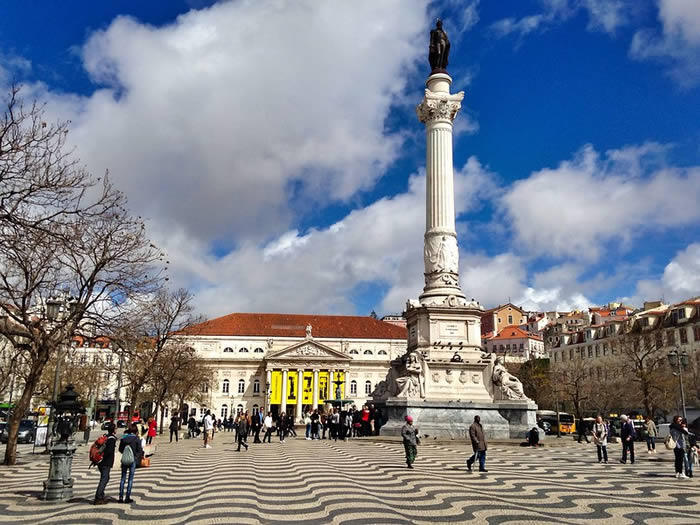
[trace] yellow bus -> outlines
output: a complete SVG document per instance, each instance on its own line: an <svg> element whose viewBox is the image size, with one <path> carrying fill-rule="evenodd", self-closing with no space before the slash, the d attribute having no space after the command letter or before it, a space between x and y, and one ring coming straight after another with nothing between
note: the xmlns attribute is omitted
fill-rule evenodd
<svg viewBox="0 0 700 525"><path fill-rule="evenodd" d="M559 412L559 418L560 430L562 434L572 434L576 432L576 427L574 415L564 412ZM537 419L547 422L551 425L551 434L557 434L557 412L550 410L538 410L536 413Z"/></svg>

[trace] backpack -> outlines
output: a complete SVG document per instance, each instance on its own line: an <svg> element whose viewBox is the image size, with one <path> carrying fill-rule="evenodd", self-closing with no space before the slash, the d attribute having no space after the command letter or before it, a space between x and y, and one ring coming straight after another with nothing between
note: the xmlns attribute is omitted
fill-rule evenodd
<svg viewBox="0 0 700 525"><path fill-rule="evenodd" d="M106 446L109 435L105 434L97 439L90 448L89 452L89 456L91 464L90 467L99 464L103 459Z"/></svg>
<svg viewBox="0 0 700 525"><path fill-rule="evenodd" d="M130 445L126 445L122 454L121 462L122 466L131 466L135 461L135 457L132 449Z"/></svg>

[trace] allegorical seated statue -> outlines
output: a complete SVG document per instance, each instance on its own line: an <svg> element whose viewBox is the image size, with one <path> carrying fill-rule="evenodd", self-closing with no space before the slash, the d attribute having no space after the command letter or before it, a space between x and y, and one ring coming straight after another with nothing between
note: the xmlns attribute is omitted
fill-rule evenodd
<svg viewBox="0 0 700 525"><path fill-rule="evenodd" d="M424 373L421 356L415 351L407 355L404 359L403 369L395 380L396 388L396 396L400 397L415 398L421 398L425 397L424 384Z"/></svg>
<svg viewBox="0 0 700 525"><path fill-rule="evenodd" d="M493 367L492 377L492 381L494 385L499 387L505 398L512 400L528 400L524 393L522 383L513 375L509 373L503 363L502 357L496 357Z"/></svg>
<svg viewBox="0 0 700 525"><path fill-rule="evenodd" d="M447 67L450 48L450 43L447 34L442 28L442 22L439 18L436 23L436 28L432 30L430 34L429 55L429 59L430 65L433 71L445 71Z"/></svg>

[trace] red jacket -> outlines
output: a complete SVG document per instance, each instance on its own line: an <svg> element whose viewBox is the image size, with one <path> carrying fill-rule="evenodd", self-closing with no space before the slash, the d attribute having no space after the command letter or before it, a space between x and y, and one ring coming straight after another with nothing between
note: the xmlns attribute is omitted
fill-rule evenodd
<svg viewBox="0 0 700 525"><path fill-rule="evenodd" d="M155 437L157 432L156 431L157 424L155 420L151 420L148 424L149 429L148 430L148 436L153 437Z"/></svg>

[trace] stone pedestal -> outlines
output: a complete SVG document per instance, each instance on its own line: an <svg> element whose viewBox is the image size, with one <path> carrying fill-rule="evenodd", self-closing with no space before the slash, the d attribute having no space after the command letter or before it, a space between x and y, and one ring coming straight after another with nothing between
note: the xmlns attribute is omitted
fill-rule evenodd
<svg viewBox="0 0 700 525"><path fill-rule="evenodd" d="M67 440L56 441L52 446L50 450L51 455L49 476L48 480L44 481L44 489L40 499L44 500L70 500L73 496L73 488L74 480L71 476L72 462L73 455L76 450L75 441L71 438Z"/></svg>
<svg viewBox="0 0 700 525"><path fill-rule="evenodd" d="M406 415L412 416L421 436L426 438L457 439L468 439L468 430L474 419L474 415L479 415L488 439L525 438L527 432L536 425L536 404L529 401L471 402L423 400L399 398L389 398L374 404L388 416L388 421L381 428L381 435L399 436Z"/></svg>

